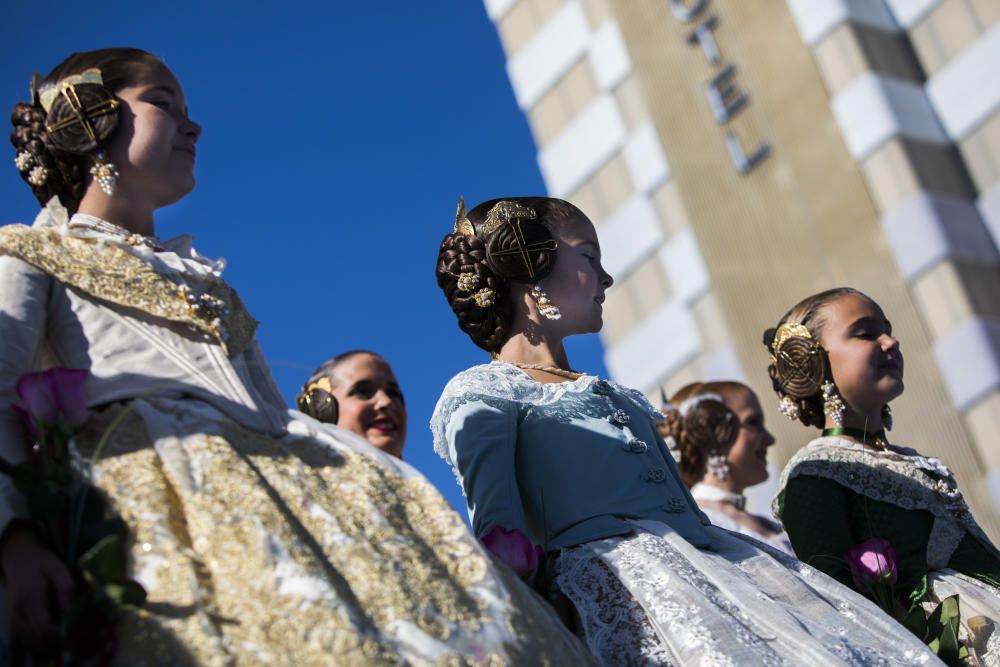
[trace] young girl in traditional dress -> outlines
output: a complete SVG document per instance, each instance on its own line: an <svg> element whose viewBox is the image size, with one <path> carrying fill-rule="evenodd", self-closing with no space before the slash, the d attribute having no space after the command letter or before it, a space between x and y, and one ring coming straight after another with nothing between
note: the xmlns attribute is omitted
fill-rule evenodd
<svg viewBox="0 0 1000 667"><path fill-rule="evenodd" d="M781 527L769 518L747 512L744 490L768 480L767 451L776 442L765 426L763 412L756 394L744 384L732 380L689 384L675 393L664 411L667 418L658 427L677 459L682 477L695 500L714 525L751 536L792 555L791 546Z"/></svg>
<svg viewBox="0 0 1000 667"><path fill-rule="evenodd" d="M253 336L256 324L221 276L222 264L197 255L186 238L160 242L154 235L154 211L182 199L194 186L195 151L202 129L189 118L183 88L160 59L136 49L106 49L72 55L49 74L13 113L16 166L44 208L33 227L7 226L0 234L0 455L10 463L25 459L28 448L10 406L19 376L50 365L89 370L85 396L92 415L70 450L78 461L93 461L84 472L130 529L129 569L148 594L144 605L122 609L116 626L115 664L281 665L354 664L572 664L587 660L585 651L532 592L492 562L440 495L415 470L350 433L287 410ZM83 583L48 548L10 479L2 476L0 557L17 638L36 651L45 647ZM246 113L254 101L240 98L232 113Z"/></svg>
<svg viewBox="0 0 1000 667"><path fill-rule="evenodd" d="M820 437L810 442L790 460L782 474L773 510L786 529L798 557L849 585L854 579L845 554L855 546L877 537L888 541L895 553L896 587L905 597L921 598L929 607L958 592L967 645L987 664L1000 664L1000 640L994 627L1000 616L1000 554L971 515L953 476L942 461L890 443L886 432L891 425L889 404L903 392L903 357L887 316L875 301L851 288L838 288L812 295L793 307L764 337L771 355L770 372L783 414L808 426L823 429Z"/></svg>
<svg viewBox="0 0 1000 667"><path fill-rule="evenodd" d="M436 449L454 468L466 496L474 531L526 576L549 581L552 601L565 609L599 661L606 665L926 664L935 660L922 644L864 598L822 574L751 539L711 526L688 492L654 423L659 414L639 392L572 370L562 342L567 336L600 330L605 293L613 280L601 266L601 248L593 225L578 209L561 199L513 198L482 203L467 214L461 204L453 232L444 237L439 253L436 277L463 330L495 360L460 372L445 388L431 421ZM545 559L552 567L539 574L533 565Z"/></svg>

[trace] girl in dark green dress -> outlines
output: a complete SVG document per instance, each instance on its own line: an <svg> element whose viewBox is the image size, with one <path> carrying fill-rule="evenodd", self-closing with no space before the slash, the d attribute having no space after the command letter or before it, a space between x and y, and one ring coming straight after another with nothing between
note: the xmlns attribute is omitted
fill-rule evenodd
<svg viewBox="0 0 1000 667"><path fill-rule="evenodd" d="M821 436L799 451L783 470L773 512L782 522L798 557L848 585L856 582L845 556L853 547L873 538L887 539L895 551L896 591L930 609L945 598L958 593L962 619L962 639L984 665L1000 664L1000 632L994 631L1000 614L1000 553L974 520L950 470L939 460L888 442L885 433L892 423L888 404L903 392L903 358L889 322L876 302L851 288L838 288L811 296L792 308L764 338L771 354L769 372L784 415L823 430Z"/></svg>

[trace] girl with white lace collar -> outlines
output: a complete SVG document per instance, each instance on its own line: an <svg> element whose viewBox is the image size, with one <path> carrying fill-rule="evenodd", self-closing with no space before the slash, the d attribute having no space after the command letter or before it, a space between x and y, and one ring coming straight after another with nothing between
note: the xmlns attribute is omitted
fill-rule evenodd
<svg viewBox="0 0 1000 667"><path fill-rule="evenodd" d="M767 450L776 442L764 424L764 416L755 393L744 384L733 381L693 382L677 391L664 409L667 419L660 423L659 429L666 442L671 444L683 478L701 509L715 525L751 536L792 555L791 546L781 527L771 519L748 513L743 489L765 482L769 475L767 467Z"/></svg>
<svg viewBox="0 0 1000 667"><path fill-rule="evenodd" d="M473 529L490 550L524 578L537 583L602 664L741 665L766 664L928 664L935 661L923 645L859 595L789 557L754 540L712 526L687 491L670 451L655 427L662 415L639 393L571 369L563 344L565 336L600 331L605 293L613 281L601 266L601 248L593 224L573 204L553 198L529 197L487 201L467 213L461 201L453 232L442 240L436 277L464 332L495 361L460 372L445 388L431 421L436 450L451 464L466 496Z"/></svg>
<svg viewBox="0 0 1000 667"><path fill-rule="evenodd" d="M951 471L939 460L890 443L886 432L892 427L889 403L903 392L903 357L889 321L877 302L852 288L837 288L809 296L791 309L764 337L772 359L768 369L784 415L821 430L823 434L798 452L783 471L772 509L784 526L799 557L847 584L857 581L845 556L851 548L875 538L887 540L895 551L896 590L908 606L913 599L929 610L947 597L958 593L962 617L961 641L983 664L1000 664L1000 638L996 630L1000 615L1000 553L975 521Z"/></svg>
<svg viewBox="0 0 1000 667"><path fill-rule="evenodd" d="M256 323L221 274L223 264L199 257L185 241L156 240L153 213L185 196L194 186L195 147L202 130L189 118L183 88L162 60L142 50L115 48L73 54L33 87L31 99L14 109L15 166L45 209L34 226L8 225L0 231L0 457L10 463L36 463L43 448L23 434L11 403L27 411L57 404L66 380L75 377L73 439L53 456L61 476L89 489L87 511L57 517L70 536L38 529L39 514L67 484L35 485L29 497L7 475L0 475L0 560L15 636L28 664L59 663L65 654L81 664L242 665L390 665L463 664L469 659L488 664L588 664L588 652L522 582L494 564L446 501L416 470L344 429L325 425L284 405L255 338ZM81 553L94 555L111 593L96 598L93 569L84 577ZM248 100L235 99L233 113L245 113ZM97 498L106 501L100 513L90 512Z"/></svg>

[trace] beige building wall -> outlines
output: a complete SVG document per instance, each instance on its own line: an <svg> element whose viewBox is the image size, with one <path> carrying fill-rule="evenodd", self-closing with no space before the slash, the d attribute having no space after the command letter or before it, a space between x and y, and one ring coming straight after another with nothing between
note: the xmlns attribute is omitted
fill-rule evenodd
<svg viewBox="0 0 1000 667"><path fill-rule="evenodd" d="M995 239L1000 225L1000 84L981 81L984 61L1000 63L1000 15L995 2L901 0L559 0L485 0L507 52L511 83L535 133L540 165L550 193L576 202L597 224L607 265L617 280L606 306L604 339L608 368L618 380L655 396L694 380L736 378L757 390L779 442L772 457L777 470L813 433L778 415L760 335L800 298L831 286L854 285L882 304L900 335L906 360L906 392L895 404L897 440L944 459L955 471L977 515L991 535L1000 537L1000 274ZM750 496L763 511L770 487Z"/></svg>

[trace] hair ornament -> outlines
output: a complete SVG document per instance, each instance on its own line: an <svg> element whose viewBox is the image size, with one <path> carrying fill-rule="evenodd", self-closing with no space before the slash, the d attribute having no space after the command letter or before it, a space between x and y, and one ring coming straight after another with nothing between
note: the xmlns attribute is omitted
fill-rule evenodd
<svg viewBox="0 0 1000 667"><path fill-rule="evenodd" d="M34 99L34 94L37 93L41 107L47 112L49 112L57 96L66 90L78 84L91 83L103 85L103 78L101 72L98 68L90 68L81 73L68 76L43 91L39 92L36 87L38 74L33 75L32 84L33 92L32 99Z"/></svg>
<svg viewBox="0 0 1000 667"><path fill-rule="evenodd" d="M464 198L460 195L458 202L456 216L454 226L454 233L459 233L468 236L474 235L474 229L472 224L468 218Z"/></svg>
<svg viewBox="0 0 1000 667"><path fill-rule="evenodd" d="M801 413L799 405L787 395L781 397L779 404L779 412L788 418L793 421L797 421Z"/></svg>
<svg viewBox="0 0 1000 667"><path fill-rule="evenodd" d="M39 92L39 103L47 114L45 122L47 141L56 149L79 155L90 153L110 137L117 127L120 100L103 85L103 79L99 68L90 68L82 73L69 76Z"/></svg>
<svg viewBox="0 0 1000 667"><path fill-rule="evenodd" d="M30 83L29 98L31 104L34 105L39 104L39 97L38 92L43 77L37 72L33 72Z"/></svg>
<svg viewBox="0 0 1000 667"><path fill-rule="evenodd" d="M48 171L43 165L38 165L33 168L30 171L27 178L28 183L33 186L40 187L46 183L48 176Z"/></svg>
<svg viewBox="0 0 1000 667"><path fill-rule="evenodd" d="M31 169L35 162L33 154L25 150L18 153L14 158L15 165L20 172L25 172Z"/></svg>
<svg viewBox="0 0 1000 667"><path fill-rule="evenodd" d="M807 327L800 323L784 323L778 327L775 332L771 347L773 354L778 354L783 344L792 337L799 337L811 340L812 336Z"/></svg>
<svg viewBox="0 0 1000 667"><path fill-rule="evenodd" d="M524 220L532 220L536 218L537 214L533 209L513 201L503 200L496 203L487 214L485 221L482 226L482 232L487 235L492 233L498 229L504 224L511 224L515 219Z"/></svg>
<svg viewBox="0 0 1000 667"><path fill-rule="evenodd" d="M805 399L814 396L821 388L826 376L825 361L820 347L814 339L806 326L800 323L784 323L776 329L772 343L771 363L774 365L780 394L789 396L793 399Z"/></svg>
<svg viewBox="0 0 1000 667"><path fill-rule="evenodd" d="M678 405L677 409L683 417L687 417L692 410L698 405L703 402L709 400L715 401L724 405L725 401L720 394L712 392L705 392L685 399Z"/></svg>
<svg viewBox="0 0 1000 667"><path fill-rule="evenodd" d="M460 291L472 293L475 290L479 283L479 276L473 272L461 272L457 281L457 287Z"/></svg>
<svg viewBox="0 0 1000 667"><path fill-rule="evenodd" d="M322 376L305 386L302 391L306 394L316 390L322 390L332 394L332 384L329 378L330 377Z"/></svg>
<svg viewBox="0 0 1000 667"><path fill-rule="evenodd" d="M493 306L495 302L495 291L490 288L483 288L474 294L473 298L478 306L485 309Z"/></svg>

